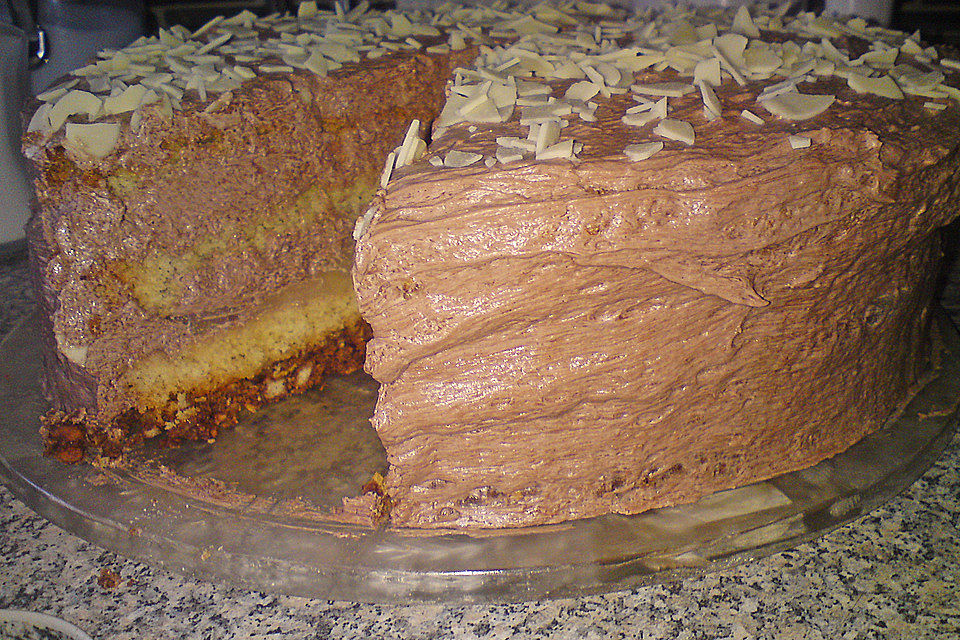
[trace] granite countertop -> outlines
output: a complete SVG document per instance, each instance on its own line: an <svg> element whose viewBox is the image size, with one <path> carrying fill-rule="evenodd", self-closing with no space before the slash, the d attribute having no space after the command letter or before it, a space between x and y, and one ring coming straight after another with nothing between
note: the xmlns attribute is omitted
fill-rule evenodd
<svg viewBox="0 0 960 640"><path fill-rule="evenodd" d="M960 438L955 437L938 462L903 494L865 516L814 541L761 560L682 581L599 596L505 605L440 606L414 603L390 606L316 600L270 594L196 580L126 559L75 537L39 517L0 486L0 608L26 609L62 617L98 639L343 638L532 638L579 639L612 638L661 639L751 638L857 640L888 638L907 640L960 638ZM34 306L22 256L0 258L0 336L6 335Z"/></svg>

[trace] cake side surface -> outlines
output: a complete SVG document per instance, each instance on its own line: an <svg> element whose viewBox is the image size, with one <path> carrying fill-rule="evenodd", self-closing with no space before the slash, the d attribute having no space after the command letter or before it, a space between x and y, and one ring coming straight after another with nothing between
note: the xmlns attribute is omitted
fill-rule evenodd
<svg viewBox="0 0 960 640"><path fill-rule="evenodd" d="M812 465L849 447L897 413L927 364L929 312L940 254L935 229L958 215L958 110L954 100L931 109L928 95L871 95L829 72L804 78L803 95L821 97L821 111L784 117L761 106L771 83L731 78L698 92L679 70L637 71L631 91L596 97L588 119L578 114L570 80L548 80L552 97L573 106L552 142L572 141L573 154L540 159L545 113L485 129L453 121L436 138L425 161L402 172L375 200L359 243L354 272L361 312L374 329L365 367L382 384L374 420L391 462L386 482L394 525L422 528L517 527L668 506ZM677 123L661 129L664 115L639 124L630 115L650 111L660 95L668 95L669 119L689 125L696 141ZM480 158L464 167L448 160L454 151ZM650 155L631 148L658 145ZM938 77L957 79L951 66Z"/></svg>
<svg viewBox="0 0 960 640"><path fill-rule="evenodd" d="M519 526L615 512L629 513L690 500L703 494L799 469L847 448L894 413L918 375L924 360L928 308L939 254L935 239L925 235L901 241L909 219L888 207L826 223L787 240L721 261L725 267L735 260L754 273L752 289L770 303L762 307L739 304L668 279L644 267L590 265L562 252L485 260L477 264L436 265L406 248L405 254L427 265L402 270L399 283L388 274L366 274L390 300L374 311L364 301L364 280L360 280L361 309L374 328L367 367L385 382L374 420L390 457L395 522L417 526ZM417 228L417 236L435 236L435 229ZM403 324L395 313L415 320Z"/></svg>

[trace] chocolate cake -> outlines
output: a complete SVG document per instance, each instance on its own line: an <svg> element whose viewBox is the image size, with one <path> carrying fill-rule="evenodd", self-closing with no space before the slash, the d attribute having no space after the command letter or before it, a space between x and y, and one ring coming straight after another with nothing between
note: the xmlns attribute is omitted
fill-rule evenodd
<svg viewBox="0 0 960 640"><path fill-rule="evenodd" d="M347 503L348 512L389 507L393 526L428 528L524 527L608 513L637 513L809 466L848 447L895 414L923 373L929 339L929 308L940 255L935 230L957 215L960 63L910 37L858 21L716 9L631 13L604 4L577 4L442 8L434 12L319 11L305 2L298 17L247 15L212 22L195 34L176 29L110 53L46 95L31 122L25 148L38 167L41 211L31 225L31 239L49 327L49 376L55 411L46 418L46 446L60 458L112 457L147 436L210 438L244 406L254 407L357 365L372 327L365 368L382 384L374 419L391 467L377 493ZM346 276L356 239L353 287Z"/></svg>

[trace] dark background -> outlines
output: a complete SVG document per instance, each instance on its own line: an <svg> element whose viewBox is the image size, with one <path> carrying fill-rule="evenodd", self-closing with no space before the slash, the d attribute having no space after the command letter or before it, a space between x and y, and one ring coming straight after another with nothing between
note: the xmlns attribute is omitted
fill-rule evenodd
<svg viewBox="0 0 960 640"><path fill-rule="evenodd" d="M213 0L205 2L193 0L148 0L146 4L148 14L148 27L164 26L180 23L186 26L197 27L216 15L236 13L245 8L263 16L274 11L294 10L297 0ZM896 0L890 26L911 33L919 28L926 41L960 46L960 0ZM823 0L807 0L804 4L811 9L818 9L817 5L823 5ZM392 2L379 0L370 4L380 7L392 6Z"/></svg>
<svg viewBox="0 0 960 640"><path fill-rule="evenodd" d="M919 28L924 39L932 42L951 45L960 47L960 0L897 0L890 26L911 33Z"/></svg>
<svg viewBox="0 0 960 640"><path fill-rule="evenodd" d="M54 5L85 5L108 4L129 6L138 4L143 7L146 32L155 31L157 27L179 24L195 28L217 15L229 15L247 9L262 16L277 11L294 11L298 0L28 0L36 12L38 3L46 3ZM925 40L960 46L960 0L896 0L890 27L910 32L920 29ZM798 5L813 10L822 9L825 0L799 0ZM0 22L9 22L8 11L8 0L0 0ZM392 0L371 0L371 4L380 9L393 5ZM332 6L332 0L319 0L318 4Z"/></svg>

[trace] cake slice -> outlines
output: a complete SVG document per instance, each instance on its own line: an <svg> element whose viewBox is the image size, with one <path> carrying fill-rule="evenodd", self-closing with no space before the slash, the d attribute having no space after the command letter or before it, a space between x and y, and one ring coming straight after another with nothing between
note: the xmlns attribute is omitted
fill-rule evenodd
<svg viewBox="0 0 960 640"><path fill-rule="evenodd" d="M326 375L359 369L370 330L358 313L350 275L355 221L379 186L384 158L402 141L411 121L432 119L443 105L443 87L458 57L403 49L357 65L357 50L320 39L296 57L283 35L300 26L296 18L275 18L252 29L241 22L216 22L196 35L180 30L140 41L77 72L77 79L47 94L26 137L26 151L37 167L40 209L29 230L46 330L47 383L55 408L44 420L45 449L62 460L112 459L147 437L162 436L171 441L214 438L218 430L235 422L239 413L315 385ZM349 16L315 16L311 25L333 20L347 33L363 24L363 9ZM87 124L83 109L96 111L97 123ZM259 66L243 67L259 52ZM151 66L167 64L170 74Z"/></svg>

